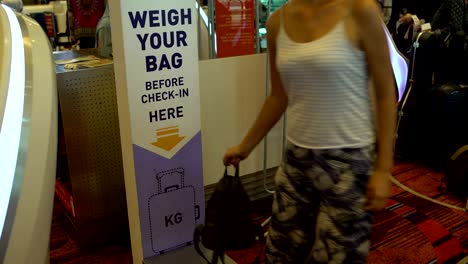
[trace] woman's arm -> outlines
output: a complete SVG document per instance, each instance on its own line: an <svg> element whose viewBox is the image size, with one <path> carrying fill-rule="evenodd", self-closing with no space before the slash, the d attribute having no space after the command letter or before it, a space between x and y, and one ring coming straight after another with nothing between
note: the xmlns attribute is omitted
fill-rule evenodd
<svg viewBox="0 0 468 264"><path fill-rule="evenodd" d="M280 78L276 65L276 37L278 32L280 21L280 16L279 12L275 12L267 21L267 38L269 58L270 68L271 92L269 96L266 99L256 120L240 144L227 150L223 160L225 165L231 164L236 165L242 160L246 158L270 130L279 120L287 107L288 99Z"/></svg>
<svg viewBox="0 0 468 264"><path fill-rule="evenodd" d="M384 206L390 190L389 174L393 164L393 157L396 121L396 90L393 72L391 65L388 45L383 27L382 21L379 17L378 10L374 0L355 0L354 9L353 11L360 40L367 56L369 72L374 82L377 123L377 138L378 150L374 173L371 178L369 184L369 209L380 209Z"/></svg>

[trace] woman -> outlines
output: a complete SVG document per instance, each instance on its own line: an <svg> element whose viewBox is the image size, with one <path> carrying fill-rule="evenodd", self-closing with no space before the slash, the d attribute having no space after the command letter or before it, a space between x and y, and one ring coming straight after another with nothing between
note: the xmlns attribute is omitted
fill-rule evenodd
<svg viewBox="0 0 468 264"><path fill-rule="evenodd" d="M438 30L454 33L461 31L468 31L468 0L445 0L435 14L433 20L431 24L434 30L440 29Z"/></svg>
<svg viewBox="0 0 468 264"><path fill-rule="evenodd" d="M112 47L111 29L110 18L110 13L109 4L107 0L105 2L105 10L103 15L98 22L96 28L96 48L100 49L101 50L100 55L104 56L105 57L112 57L113 52Z"/></svg>
<svg viewBox="0 0 468 264"><path fill-rule="evenodd" d="M383 26L375 0L292 0L271 16L267 23L272 92L266 99L257 119L241 143L227 150L224 157L224 165L236 165L248 155L287 110L288 125L287 132L288 145L283 162L275 177L276 189L273 206L273 214L266 250L266 263L365 263L369 248L369 236L373 211L384 208L390 189L389 175L393 160L393 148L396 111L395 106L396 98L394 82ZM369 94L375 94L376 130L373 125L374 117ZM373 80L374 91L368 91L368 78ZM377 146L376 159L374 153L375 142Z"/></svg>
<svg viewBox="0 0 468 264"><path fill-rule="evenodd" d="M105 6L104 0L68 0L68 20L70 23L70 29L72 33L72 41L79 41L79 45L81 49L87 49L95 47L95 41L96 27L99 20L102 16L104 14Z"/></svg>
<svg viewBox="0 0 468 264"><path fill-rule="evenodd" d="M403 22L407 24L413 24L412 15L417 15L420 20L424 20L426 22L431 22L435 13L440 6L443 0L394 0L392 6L392 12L390 21L388 25L390 33L394 33L396 29L396 25Z"/></svg>
<svg viewBox="0 0 468 264"><path fill-rule="evenodd" d="M426 10L430 10L434 12L427 12L421 16L422 15L417 14L421 20L422 17L428 23L427 17L429 17L428 13L430 14L432 30L439 30L445 33L455 33L468 30L468 0L445 0L441 1L440 0L436 1L437 7L433 3L431 7L425 2L420 6L424 7L422 11ZM412 15L410 12L399 18L399 22L409 24L413 23Z"/></svg>

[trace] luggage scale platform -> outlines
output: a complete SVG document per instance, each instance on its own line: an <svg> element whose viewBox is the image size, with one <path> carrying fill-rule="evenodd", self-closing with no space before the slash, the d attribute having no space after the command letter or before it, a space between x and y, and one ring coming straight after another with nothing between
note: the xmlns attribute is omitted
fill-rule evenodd
<svg viewBox="0 0 468 264"><path fill-rule="evenodd" d="M183 263L198 264L206 264L206 262L203 258L199 256L195 250L193 245L189 245L191 246L186 246L172 251L162 255L157 256L144 260L143 264L179 264ZM201 246L202 249L207 257L210 261L212 256L212 251L206 250ZM225 255L225 264L237 264L232 259Z"/></svg>

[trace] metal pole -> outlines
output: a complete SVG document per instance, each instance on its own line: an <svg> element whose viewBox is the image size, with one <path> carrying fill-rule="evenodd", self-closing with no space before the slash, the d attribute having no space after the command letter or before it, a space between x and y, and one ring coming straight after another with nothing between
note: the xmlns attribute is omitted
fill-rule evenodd
<svg viewBox="0 0 468 264"><path fill-rule="evenodd" d="M268 158L268 133L264 138L264 156L263 167L264 187L265 191L271 194L275 193L274 192L274 191L268 189L266 185L267 170L268 164L267 162ZM269 96L269 88L270 84L269 77L269 56L267 52L266 57L266 78L265 97Z"/></svg>
<svg viewBox="0 0 468 264"><path fill-rule="evenodd" d="M197 28L198 46L198 57L200 61L200 51L203 47L201 45L201 29L200 31L201 24L200 26L201 18L201 13L200 15L201 5L200 0L197 0Z"/></svg>
<svg viewBox="0 0 468 264"><path fill-rule="evenodd" d="M268 156L268 141L267 136L269 135L266 135L264 139L264 160L263 165L264 187L265 191L271 194L274 194L274 191L268 189L266 185L267 170L268 162L267 164ZM270 84L270 66L269 68L270 60L269 55L267 50L266 59L266 75L265 96L269 96ZM271 16L270 15L271 4L271 0L268 1L267 13L267 17ZM284 142L283 144L283 153L284 151ZM284 132L283 134L283 142L284 140ZM257 30L257 37L258 35L258 28ZM259 19L257 19L258 23Z"/></svg>
<svg viewBox="0 0 468 264"><path fill-rule="evenodd" d="M255 33L256 41L256 52L257 54L261 52L261 44L259 31L260 27L260 14L261 8L260 8L262 4L261 4L260 0L254 0L255 8L255 21L256 29Z"/></svg>
<svg viewBox="0 0 468 264"><path fill-rule="evenodd" d="M283 135L282 150L283 156L286 151L287 140L286 136L287 132L287 118L285 113L283 116ZM269 0L269 5L271 5L272 0Z"/></svg>
<svg viewBox="0 0 468 264"><path fill-rule="evenodd" d="M210 54L210 59L212 59L216 58L215 41L216 41L215 34L215 2L213 2L217 0L210 0L208 1L209 17L209 23L210 43L210 51L209 56Z"/></svg>
<svg viewBox="0 0 468 264"><path fill-rule="evenodd" d="M283 123L282 140L282 151L283 155L286 149L287 142L286 135L287 131L286 130L287 124L287 120L286 115L283 115ZM267 12L268 17L270 16L272 7L272 0L268 0L268 14Z"/></svg>

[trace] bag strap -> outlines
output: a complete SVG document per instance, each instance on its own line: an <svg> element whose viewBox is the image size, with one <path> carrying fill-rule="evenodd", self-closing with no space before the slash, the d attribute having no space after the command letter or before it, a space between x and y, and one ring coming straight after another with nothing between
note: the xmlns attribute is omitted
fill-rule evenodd
<svg viewBox="0 0 468 264"><path fill-rule="evenodd" d="M234 177L238 178L240 177L239 166L237 166L239 165L235 166L235 173ZM224 177L228 177L229 176L228 173L228 167L226 166L225 168Z"/></svg>
<svg viewBox="0 0 468 264"><path fill-rule="evenodd" d="M200 247L201 240L200 240L202 233L203 225L198 225L195 230L194 232L194 236L193 241L196 252L209 264L211 264L209 260L207 258L202 251Z"/></svg>
<svg viewBox="0 0 468 264"><path fill-rule="evenodd" d="M200 238L202 234L202 231L204 227L203 225L198 225L195 230L194 233L193 243L196 251L208 264L216 264L218 263L218 259L221 260L221 264L225 264L224 257L224 251L220 250L215 250L213 253L212 261L210 262L203 252L200 247L201 242Z"/></svg>
<svg viewBox="0 0 468 264"><path fill-rule="evenodd" d="M222 264L225 264L224 257L224 251L219 251L215 250L213 253L212 262L211 264L216 264L218 263L218 259L220 260Z"/></svg>

